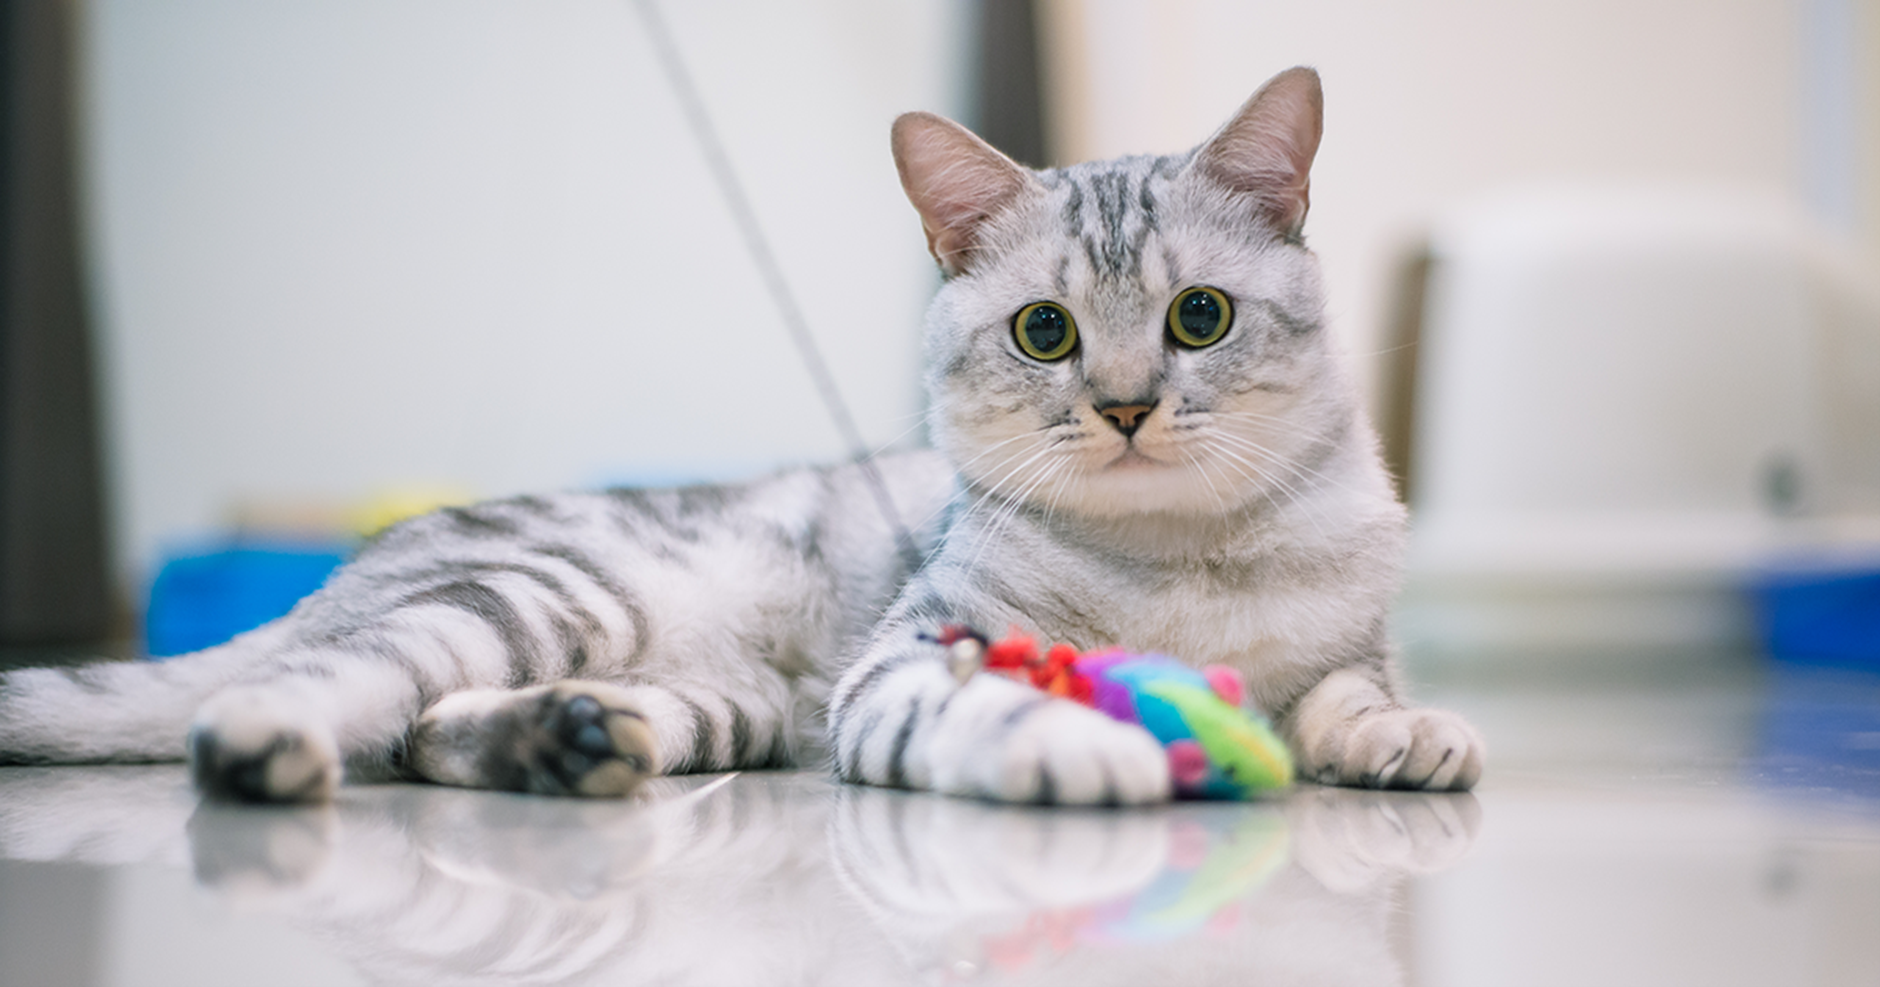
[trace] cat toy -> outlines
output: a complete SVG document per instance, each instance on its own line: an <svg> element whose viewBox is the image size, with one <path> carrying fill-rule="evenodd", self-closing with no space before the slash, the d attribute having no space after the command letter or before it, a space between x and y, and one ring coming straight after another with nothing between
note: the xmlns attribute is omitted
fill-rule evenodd
<svg viewBox="0 0 1880 987"><path fill-rule="evenodd" d="M1238 674L1225 666L1211 666L1199 672L1167 656L1107 648L1080 654L1068 644L1058 643L1041 653L1035 640L1015 629L997 642L964 625L948 625L929 639L947 649L949 670L963 683L974 674L999 674L1098 710L1119 721L1143 726L1166 748L1175 794L1182 798L1243 799L1291 784L1293 768L1289 751L1263 720L1241 709L1244 687Z"/></svg>

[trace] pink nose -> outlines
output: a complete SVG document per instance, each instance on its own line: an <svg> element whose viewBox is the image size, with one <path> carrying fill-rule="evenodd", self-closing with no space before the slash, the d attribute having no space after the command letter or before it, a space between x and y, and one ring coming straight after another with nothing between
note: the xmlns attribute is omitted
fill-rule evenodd
<svg viewBox="0 0 1880 987"><path fill-rule="evenodd" d="M1101 415L1108 419L1125 436L1133 435L1145 417L1154 409L1154 404L1135 404L1105 407L1097 409Z"/></svg>

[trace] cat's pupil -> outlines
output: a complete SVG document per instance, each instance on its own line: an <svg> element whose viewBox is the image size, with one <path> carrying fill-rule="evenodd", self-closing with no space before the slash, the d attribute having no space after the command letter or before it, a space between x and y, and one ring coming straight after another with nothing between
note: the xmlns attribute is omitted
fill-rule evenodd
<svg viewBox="0 0 1880 987"><path fill-rule="evenodd" d="M1039 306L1031 311L1026 320L1024 330L1028 342L1040 353L1052 353L1063 344L1068 332L1068 325L1064 314L1059 310L1045 306Z"/></svg>
<svg viewBox="0 0 1880 987"><path fill-rule="evenodd" d="M1221 322L1221 310L1219 305L1209 293L1195 290L1180 302L1178 317L1184 330L1196 338L1205 339L1215 334Z"/></svg>

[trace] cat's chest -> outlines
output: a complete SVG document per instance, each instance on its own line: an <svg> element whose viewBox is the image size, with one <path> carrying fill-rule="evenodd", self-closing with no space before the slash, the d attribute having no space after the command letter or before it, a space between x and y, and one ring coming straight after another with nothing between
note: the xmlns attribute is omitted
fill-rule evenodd
<svg viewBox="0 0 1880 987"><path fill-rule="evenodd" d="M1118 641L1133 649L1159 651L1199 663L1227 661L1265 647L1277 634L1276 618L1284 618L1293 605L1283 584L1237 567L1199 567L1112 587L1108 609L1115 619Z"/></svg>
<svg viewBox="0 0 1880 987"><path fill-rule="evenodd" d="M1173 655L1195 664L1226 662L1238 665L1292 636L1291 628L1312 602L1259 559L1241 559L1162 565L1091 562L1083 573L1058 572L1060 578L1041 580L1024 608L1043 628L1088 647L1115 645Z"/></svg>

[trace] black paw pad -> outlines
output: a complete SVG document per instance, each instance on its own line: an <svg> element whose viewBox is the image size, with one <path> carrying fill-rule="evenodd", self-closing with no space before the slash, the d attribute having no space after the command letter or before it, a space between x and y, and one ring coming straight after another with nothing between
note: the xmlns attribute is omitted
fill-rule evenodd
<svg viewBox="0 0 1880 987"><path fill-rule="evenodd" d="M596 772L618 773L623 767L637 777L651 772L650 758L638 750L625 749L610 721L622 718L638 720L637 713L609 709L591 695L579 694L569 697L551 693L544 702L540 724L542 739L533 759L535 768L529 780L529 789L548 794L588 794Z"/></svg>

